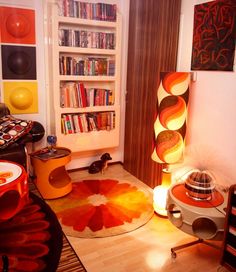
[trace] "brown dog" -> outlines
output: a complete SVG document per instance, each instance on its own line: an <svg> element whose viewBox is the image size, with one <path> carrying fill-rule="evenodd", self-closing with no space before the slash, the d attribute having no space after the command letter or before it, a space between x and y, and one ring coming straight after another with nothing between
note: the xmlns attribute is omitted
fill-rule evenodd
<svg viewBox="0 0 236 272"><path fill-rule="evenodd" d="M88 171L90 174L94 174L99 172L103 173L104 171L108 166L108 161L112 159L109 153L105 153L101 156L100 160L94 161L89 167Z"/></svg>

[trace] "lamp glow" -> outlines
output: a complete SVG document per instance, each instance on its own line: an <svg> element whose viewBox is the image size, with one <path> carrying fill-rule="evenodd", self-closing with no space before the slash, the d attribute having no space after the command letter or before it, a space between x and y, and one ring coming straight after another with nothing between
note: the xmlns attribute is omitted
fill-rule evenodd
<svg viewBox="0 0 236 272"><path fill-rule="evenodd" d="M162 184L158 186L155 187L153 191L153 207L156 213L162 216L166 217L167 215L166 206L166 202L168 190L170 186L171 182L171 174L167 169L163 169L162 172Z"/></svg>
<svg viewBox="0 0 236 272"><path fill-rule="evenodd" d="M156 187L155 187L153 191L154 196L153 197L153 201L154 201L153 205L154 209L158 214L163 216L167 216L166 206L166 202L167 194L169 188L161 185L160 185Z"/></svg>

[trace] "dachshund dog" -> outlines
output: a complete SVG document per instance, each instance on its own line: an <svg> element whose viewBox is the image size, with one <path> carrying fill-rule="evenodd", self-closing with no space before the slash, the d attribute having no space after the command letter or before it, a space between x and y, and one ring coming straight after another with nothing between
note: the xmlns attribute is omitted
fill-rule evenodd
<svg viewBox="0 0 236 272"><path fill-rule="evenodd" d="M89 167L88 171L90 174L94 174L100 172L103 174L105 169L108 167L108 161L112 159L109 153L105 153L101 156L100 160L94 161Z"/></svg>

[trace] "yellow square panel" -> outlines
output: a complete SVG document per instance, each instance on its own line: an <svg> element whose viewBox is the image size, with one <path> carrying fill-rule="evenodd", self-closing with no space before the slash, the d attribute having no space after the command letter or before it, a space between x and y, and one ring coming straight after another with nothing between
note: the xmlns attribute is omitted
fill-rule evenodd
<svg viewBox="0 0 236 272"><path fill-rule="evenodd" d="M38 113L38 89L37 82L4 82L3 84L4 102L9 108L11 114L25 114Z"/></svg>

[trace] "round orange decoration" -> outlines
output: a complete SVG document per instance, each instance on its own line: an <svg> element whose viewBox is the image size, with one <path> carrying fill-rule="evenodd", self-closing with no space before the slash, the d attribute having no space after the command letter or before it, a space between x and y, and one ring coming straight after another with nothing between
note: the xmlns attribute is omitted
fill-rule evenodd
<svg viewBox="0 0 236 272"><path fill-rule="evenodd" d="M6 28L11 35L17 38L22 38L29 34L30 30L30 24L26 16L22 14L10 14L7 19L6 22Z"/></svg>

